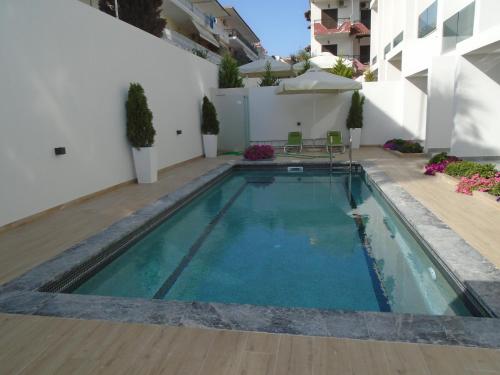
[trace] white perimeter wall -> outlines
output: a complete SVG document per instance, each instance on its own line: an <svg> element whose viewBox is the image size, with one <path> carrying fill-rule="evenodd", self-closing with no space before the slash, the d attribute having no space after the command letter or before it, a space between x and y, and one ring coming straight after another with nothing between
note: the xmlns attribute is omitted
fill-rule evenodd
<svg viewBox="0 0 500 375"><path fill-rule="evenodd" d="M500 157L500 100L500 55L476 55L459 58L456 77L454 123L451 141L451 152L455 155L466 157L482 157L487 156Z"/></svg>
<svg viewBox="0 0 500 375"><path fill-rule="evenodd" d="M350 105L352 91L336 95L324 94L276 95L274 87L249 88L249 106L250 140L254 142L259 141L286 140L288 132L299 130L303 132L304 138L325 138L327 130L342 130L345 143L349 139L345 123ZM366 98L364 109L364 126L361 140L363 145L380 145L391 138L399 137L409 139L421 139L421 130L416 122L411 122L408 127L403 125L403 82L374 82L372 83L363 83L363 88L361 92ZM301 122L301 127L297 126L297 122Z"/></svg>
<svg viewBox="0 0 500 375"><path fill-rule="evenodd" d="M210 63L129 25L75 0L1 0L0 5L0 125L2 132L0 139L0 226L83 196L134 178L131 151L125 136L125 104L129 82L138 82L143 85L154 117L154 125L157 131L156 144L160 168L201 155L200 110L202 96L217 85L217 67ZM68 155L54 156L54 147L65 146ZM176 136L176 129L182 130L182 135Z"/></svg>

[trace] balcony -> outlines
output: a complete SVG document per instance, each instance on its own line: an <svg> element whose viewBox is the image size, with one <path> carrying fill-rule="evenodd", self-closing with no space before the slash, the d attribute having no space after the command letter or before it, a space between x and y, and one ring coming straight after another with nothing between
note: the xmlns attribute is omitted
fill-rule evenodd
<svg viewBox="0 0 500 375"><path fill-rule="evenodd" d="M358 21L353 21L349 18L339 18L335 20L330 19L328 20L315 20L313 23L314 31L314 35L318 37L326 36L330 36L338 34L347 34L355 36L359 38L370 35L370 31L362 22Z"/></svg>
<svg viewBox="0 0 500 375"><path fill-rule="evenodd" d="M257 48L244 37L243 36L238 30L234 29L225 29L226 33L228 34L229 38L239 40L243 45L249 49L255 54L255 58L257 58L259 54Z"/></svg>
<svg viewBox="0 0 500 375"><path fill-rule="evenodd" d="M219 64L221 61L221 56L211 51L197 43L185 36L181 34L169 29L165 29L163 34L162 39L173 45L177 47L185 50L192 53L196 51L201 51L205 53L207 57L205 58L215 64Z"/></svg>
<svg viewBox="0 0 500 375"><path fill-rule="evenodd" d="M168 4L172 4L179 9L180 9L192 18L196 23L201 25L205 27L209 31L219 36L220 39L228 43L228 37L222 25L216 21L216 18L204 12L190 1L188 0L166 0L164 3L164 7L166 4L166 10L167 14L170 14Z"/></svg>

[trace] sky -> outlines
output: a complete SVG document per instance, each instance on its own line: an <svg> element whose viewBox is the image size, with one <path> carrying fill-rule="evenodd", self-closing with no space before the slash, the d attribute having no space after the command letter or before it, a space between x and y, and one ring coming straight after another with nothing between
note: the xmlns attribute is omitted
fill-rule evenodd
<svg viewBox="0 0 500 375"><path fill-rule="evenodd" d="M310 44L310 31L308 28L308 23L304 17L304 12L309 9L309 0L218 0L223 6L234 6L239 13L261 40L263 46L267 51L269 55L287 56Z"/></svg>

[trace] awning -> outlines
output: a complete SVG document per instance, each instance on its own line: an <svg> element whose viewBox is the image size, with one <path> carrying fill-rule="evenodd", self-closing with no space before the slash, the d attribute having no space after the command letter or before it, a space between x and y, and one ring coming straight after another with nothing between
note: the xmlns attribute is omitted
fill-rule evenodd
<svg viewBox="0 0 500 375"><path fill-rule="evenodd" d="M361 83L348 78L343 77L322 71L321 69L314 68L309 70L304 74L298 77L284 81L282 81L275 91L277 95L288 94L302 94L315 93L319 94L324 93L336 93L353 90L358 90L362 88Z"/></svg>
<svg viewBox="0 0 500 375"><path fill-rule="evenodd" d="M266 70L266 64L269 63L271 67L271 72L273 72L275 76L282 77L290 77L292 74L292 70L290 65L272 58L267 58L265 59L260 59L239 67L240 73L245 76L250 77L261 77L265 74Z"/></svg>
<svg viewBox="0 0 500 375"><path fill-rule="evenodd" d="M220 48L220 45L211 32L208 31L204 26L200 25L197 21L193 20L191 20L193 24L197 30L199 34L199 36L216 47Z"/></svg>

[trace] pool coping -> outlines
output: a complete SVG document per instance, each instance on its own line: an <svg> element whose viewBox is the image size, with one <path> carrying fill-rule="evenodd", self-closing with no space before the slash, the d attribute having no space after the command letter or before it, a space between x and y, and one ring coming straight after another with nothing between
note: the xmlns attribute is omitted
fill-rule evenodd
<svg viewBox="0 0 500 375"><path fill-rule="evenodd" d="M193 302L184 302L39 292L42 286L59 279L62 275L112 246L116 246L122 239L143 228L154 220L162 220L166 212L170 212L209 184L213 183L236 167L243 166L257 166L280 167L297 164L309 167L328 165L322 160L289 160L262 162L235 161L226 163L193 180L182 187L113 224L99 233L83 241L0 287L0 312L73 318L214 328L361 339L500 348L500 319L450 316L438 316L391 313L268 307L248 305ZM424 243L431 248L437 259L452 272L457 281L462 285L495 316L500 316L500 271L413 197L393 181L373 161L354 162L362 166L369 182L375 186ZM349 163L343 162L334 165L344 167Z"/></svg>

